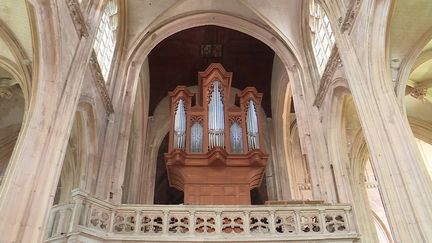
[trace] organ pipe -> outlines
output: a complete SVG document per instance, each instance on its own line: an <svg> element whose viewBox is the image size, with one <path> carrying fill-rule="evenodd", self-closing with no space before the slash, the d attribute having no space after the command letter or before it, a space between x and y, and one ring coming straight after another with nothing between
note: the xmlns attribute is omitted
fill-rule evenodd
<svg viewBox="0 0 432 243"><path fill-rule="evenodd" d="M209 149L216 147L224 147L224 114L222 98L221 91L219 87L221 83L218 81L213 81L213 90L210 99L208 110L208 121L209 130L208 134L209 138Z"/></svg>
<svg viewBox="0 0 432 243"><path fill-rule="evenodd" d="M190 151L193 152L202 152L202 148L203 132L203 128L201 124L197 122L196 122L192 125L191 130L191 144Z"/></svg>
<svg viewBox="0 0 432 243"><path fill-rule="evenodd" d="M164 155L168 174L169 185L184 192L184 203L189 204L250 204L250 190L258 187L263 179L268 157L264 150L264 146L260 147L261 131L260 108L263 94L258 92L255 87L248 87L232 95L232 73L225 71L221 64L213 63L205 71L198 74L198 80L199 88L197 92L192 92L184 85L177 86L173 91L169 92L171 113L169 151ZM209 197L209 188L214 189Z"/></svg>
<svg viewBox="0 0 432 243"><path fill-rule="evenodd" d="M241 153L243 152L242 133L242 129L240 125L236 122L233 122L230 129L231 150L234 153Z"/></svg>
<svg viewBox="0 0 432 243"><path fill-rule="evenodd" d="M256 110L255 103L251 100L249 100L248 110L247 113L246 117L247 125L247 136L248 146L249 150L257 149L259 148L258 127L258 123Z"/></svg>
<svg viewBox="0 0 432 243"><path fill-rule="evenodd" d="M178 102L176 111L175 115L174 128L174 148L184 149L185 148L186 136L186 117L185 106L184 102L181 98Z"/></svg>

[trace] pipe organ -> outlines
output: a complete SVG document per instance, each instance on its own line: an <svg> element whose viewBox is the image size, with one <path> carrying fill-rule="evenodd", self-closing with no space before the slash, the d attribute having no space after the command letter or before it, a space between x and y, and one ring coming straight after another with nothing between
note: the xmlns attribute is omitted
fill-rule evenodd
<svg viewBox="0 0 432 243"><path fill-rule="evenodd" d="M169 182L171 186L183 191L185 196L184 200L185 204L250 204L250 190L259 186L262 181L268 157L262 146L262 136L260 108L263 93L258 93L254 87L248 87L237 94L235 104L229 104L232 73L225 71L221 64L213 63L205 71L198 74L198 93L192 93L184 86L177 86L175 90L169 93L170 99L171 118L169 148L165 156Z"/></svg>

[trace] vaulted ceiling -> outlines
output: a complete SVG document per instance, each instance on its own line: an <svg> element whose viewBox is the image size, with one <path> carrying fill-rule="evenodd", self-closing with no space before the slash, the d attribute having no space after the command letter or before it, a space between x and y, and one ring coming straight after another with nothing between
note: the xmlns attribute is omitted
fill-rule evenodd
<svg viewBox="0 0 432 243"><path fill-rule="evenodd" d="M167 96L168 92L174 90L177 85L193 86L198 84L197 76L199 71L204 71L210 63L217 62L222 64L226 70L233 73L233 77L232 86L239 89L243 89L248 86L252 86L256 87L258 91L264 93L262 105L265 111L267 116L271 116L271 93L270 95L272 69L273 63L274 53L267 45L252 37L242 33L222 27L212 26L204 26L185 30L177 33L169 37L156 46L149 55L150 81L150 113L152 114L155 108L163 98ZM222 57L201 57L201 45L212 44L222 45Z"/></svg>
<svg viewBox="0 0 432 243"><path fill-rule="evenodd" d="M404 63L413 53L418 53L416 49L421 48L420 53L416 60L407 82L406 96L405 101L408 116L416 118L428 122L432 122L432 36L432 1L428 0L412 0L408 1L400 0L395 1L394 9L390 25L390 55L392 62L396 61L400 65ZM413 94L414 88L425 94L415 98L417 94Z"/></svg>
<svg viewBox="0 0 432 243"><path fill-rule="evenodd" d="M148 32L150 33L167 22L190 15L201 13L219 13L240 18L263 27L278 35L297 46L301 46L301 34L299 22L301 18L301 7L304 0L205 0L127 0L127 21L128 25L127 32L127 49L133 48L134 43L139 45L139 39Z"/></svg>
<svg viewBox="0 0 432 243"><path fill-rule="evenodd" d="M33 48L31 31L30 22L27 5L26 1L22 0L0 0L0 24L10 32L12 36L18 44L24 50L26 57L32 60L33 58ZM8 44L0 37L0 55L7 58L12 61L16 61L8 47L7 48Z"/></svg>

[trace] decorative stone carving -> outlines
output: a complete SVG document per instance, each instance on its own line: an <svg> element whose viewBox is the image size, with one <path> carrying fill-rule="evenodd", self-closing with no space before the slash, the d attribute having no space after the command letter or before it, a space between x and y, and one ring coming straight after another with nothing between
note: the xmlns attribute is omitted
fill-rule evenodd
<svg viewBox="0 0 432 243"><path fill-rule="evenodd" d="M169 227L168 231L171 233L179 234L183 234L189 232L189 219L188 215L184 214L183 216L182 214L178 215L173 214L170 218L168 224L169 222Z"/></svg>
<svg viewBox="0 0 432 243"><path fill-rule="evenodd" d="M52 232L56 229L68 229L78 224L77 230L70 233L81 235L90 234L90 237L95 237L103 243L106 236L112 241L121 241L132 236L136 241L145 242L174 242L188 240L193 235L194 239L209 241L224 239L228 242L232 239L247 238L254 238L256 242L263 242L270 239L277 241L285 239L289 235L298 239L314 241L323 240L330 242L352 242L358 238L355 225L348 222L353 218L351 206L347 204L325 204L316 201L311 204L306 204L300 201L296 204L280 205L245 205L241 207L236 206L210 205L138 205L114 204L79 191L75 191L73 196L75 204L53 207L48 225L48 231ZM82 215L82 219L78 222L72 217L63 217L63 220L55 220L58 214L66 210L68 215ZM60 236L56 232L47 234L48 239ZM71 235L66 232L62 235L66 238ZM84 200L86 206L79 206ZM343 239L343 241L332 241L335 239Z"/></svg>
<svg viewBox="0 0 432 243"><path fill-rule="evenodd" d="M127 214L117 214L114 219L114 232L119 233L123 233L134 232L135 228L135 220L136 220L134 215L132 215L125 213Z"/></svg>
<svg viewBox="0 0 432 243"><path fill-rule="evenodd" d="M318 212L316 213L307 213L301 214L300 219L300 221L301 231L306 232L320 232L321 230L320 224L319 213Z"/></svg>
<svg viewBox="0 0 432 243"><path fill-rule="evenodd" d="M10 88L8 87L1 87L0 85L0 98L3 99L10 99L12 96L12 92Z"/></svg>
<svg viewBox="0 0 432 243"><path fill-rule="evenodd" d="M427 101L426 100L427 90L427 88L419 88L415 87L411 90L410 95L413 97L423 102Z"/></svg>
<svg viewBox="0 0 432 243"><path fill-rule="evenodd" d="M104 231L109 231L108 226L110 218L110 214L107 212L103 210L96 209L92 209L92 210L89 222L89 226L96 229Z"/></svg>
<svg viewBox="0 0 432 243"><path fill-rule="evenodd" d="M298 189L301 190L311 190L312 188L312 187L310 183L300 183L302 184L298 184Z"/></svg>
<svg viewBox="0 0 432 243"><path fill-rule="evenodd" d="M216 225L216 221L215 219L216 215L214 213L212 214L200 214L196 215L195 228L195 232L200 234L204 234L204 233L208 234L215 233L216 229L215 230Z"/></svg>
<svg viewBox="0 0 432 243"><path fill-rule="evenodd" d="M222 232L229 234L233 233L236 234L244 232L244 220L242 215L240 214L234 215L228 215L224 214L222 217Z"/></svg>
<svg viewBox="0 0 432 243"><path fill-rule="evenodd" d="M84 37L86 38L89 36L88 31L83 15L81 11L79 2L76 0L66 0L66 3L69 9L70 13L72 19L77 33L80 38Z"/></svg>
<svg viewBox="0 0 432 243"><path fill-rule="evenodd" d="M333 233L337 231L344 232L347 230L345 219L343 215L341 214L326 214L325 217L325 227L327 232L329 233Z"/></svg>
<svg viewBox="0 0 432 243"><path fill-rule="evenodd" d="M339 55L337 46L335 45L334 45L326 67L322 76L320 82L319 90L318 90L316 98L313 105L319 108L321 105L330 86L332 79L337 68L341 63L341 60Z"/></svg>
<svg viewBox="0 0 432 243"><path fill-rule="evenodd" d="M347 30L349 34L351 31L353 26L359 11L362 1L363 0L352 0L349 7L345 17L341 25L341 32L343 33Z"/></svg>
<svg viewBox="0 0 432 243"><path fill-rule="evenodd" d="M9 99L12 97L13 93L11 88L10 87L18 83L14 79L7 77L5 78L0 78L0 98Z"/></svg>
<svg viewBox="0 0 432 243"><path fill-rule="evenodd" d="M290 234L295 233L296 228L295 215L293 214L288 214L284 215L282 214L278 216L277 216L275 220L275 225L276 231L277 233L281 233Z"/></svg>
<svg viewBox="0 0 432 243"><path fill-rule="evenodd" d="M145 233L151 233L158 234L162 233L163 225L163 215L161 214L148 213L144 213L144 216L142 217L141 224L140 232Z"/></svg>
<svg viewBox="0 0 432 243"><path fill-rule="evenodd" d="M108 115L114 112L113 106L106 87L105 82L105 81L101 72L101 69L97 60L96 54L93 50L90 60L91 70L95 80L97 88L101 96L104 106Z"/></svg>
<svg viewBox="0 0 432 243"><path fill-rule="evenodd" d="M252 213L250 219L250 232L253 233L266 233L270 232L269 223L269 217L268 213Z"/></svg>

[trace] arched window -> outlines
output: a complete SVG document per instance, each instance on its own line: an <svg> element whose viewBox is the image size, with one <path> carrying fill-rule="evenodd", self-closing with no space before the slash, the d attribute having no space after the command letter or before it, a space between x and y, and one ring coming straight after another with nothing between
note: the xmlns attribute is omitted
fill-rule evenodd
<svg viewBox="0 0 432 243"><path fill-rule="evenodd" d="M94 50L96 54L99 65L101 69L101 72L106 82L108 79L108 75L109 75L115 47L116 43L116 32L118 20L118 15L117 17L118 9L117 2L114 0L109 0L102 15L101 21L99 25L94 45Z"/></svg>
<svg viewBox="0 0 432 243"><path fill-rule="evenodd" d="M334 36L330 24L329 20L323 9L320 5L316 0L311 0L309 8L310 14L309 25L311 32L311 36L312 46L315 56L315 58L319 72L322 74L325 68L335 42Z"/></svg>

